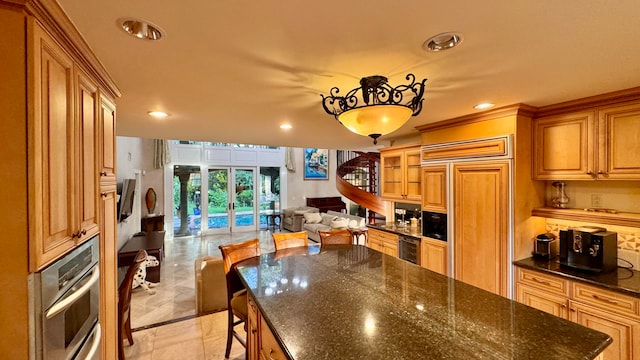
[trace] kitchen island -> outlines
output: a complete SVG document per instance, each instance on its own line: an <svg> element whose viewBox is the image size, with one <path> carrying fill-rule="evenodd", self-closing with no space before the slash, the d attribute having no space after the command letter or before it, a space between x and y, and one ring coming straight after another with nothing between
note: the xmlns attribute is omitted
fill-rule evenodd
<svg viewBox="0 0 640 360"><path fill-rule="evenodd" d="M258 328L257 332L267 332L281 349L285 358L310 360L323 359L595 359L612 340L609 336L523 305L360 245L329 246L287 249L247 260L237 265L237 270L249 291L250 306L257 305L261 325L269 329ZM250 346L250 359L255 357Z"/></svg>

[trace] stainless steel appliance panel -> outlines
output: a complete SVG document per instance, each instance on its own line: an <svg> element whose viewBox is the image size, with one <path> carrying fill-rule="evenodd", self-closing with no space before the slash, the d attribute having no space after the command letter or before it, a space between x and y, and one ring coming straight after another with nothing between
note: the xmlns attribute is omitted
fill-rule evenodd
<svg viewBox="0 0 640 360"><path fill-rule="evenodd" d="M41 356L35 357L50 360L64 360L80 358L77 354L80 348L85 346L91 337L95 337L96 332L100 332L98 320L100 295L100 276L98 264L99 254L99 239L97 235L39 273L35 274L36 304L39 304L35 334L36 348L41 350ZM89 345L89 350L94 346Z"/></svg>

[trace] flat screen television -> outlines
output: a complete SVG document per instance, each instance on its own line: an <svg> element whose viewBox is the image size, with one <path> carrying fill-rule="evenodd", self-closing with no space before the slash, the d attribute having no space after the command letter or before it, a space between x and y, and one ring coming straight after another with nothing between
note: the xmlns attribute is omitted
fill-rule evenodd
<svg viewBox="0 0 640 360"><path fill-rule="evenodd" d="M133 209L133 205L135 193L136 181L135 179L124 179L122 185L120 194L120 198L118 202L118 221L121 222L130 216L131 216Z"/></svg>

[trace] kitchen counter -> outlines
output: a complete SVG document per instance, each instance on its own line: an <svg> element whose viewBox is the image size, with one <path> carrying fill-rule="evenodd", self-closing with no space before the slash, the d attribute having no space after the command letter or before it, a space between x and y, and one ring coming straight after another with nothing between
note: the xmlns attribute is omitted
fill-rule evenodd
<svg viewBox="0 0 640 360"><path fill-rule="evenodd" d="M266 322L289 359L534 359L593 359L612 341L609 336L537 310L360 245L337 245L321 247L295 248L267 254L238 263L237 269Z"/></svg>
<svg viewBox="0 0 640 360"><path fill-rule="evenodd" d="M409 226L401 227L398 226L394 223L388 223L384 224L368 224L367 227L370 228L384 231L400 235L408 236L416 238L421 240L421 231L420 227L413 228Z"/></svg>
<svg viewBox="0 0 640 360"><path fill-rule="evenodd" d="M629 269L619 267L617 270L602 274L582 271L560 265L557 259L551 260L544 260L531 257L516 261L515 260L514 265L521 267L548 273L560 276L574 280L578 280L636 297L640 297L640 271Z"/></svg>

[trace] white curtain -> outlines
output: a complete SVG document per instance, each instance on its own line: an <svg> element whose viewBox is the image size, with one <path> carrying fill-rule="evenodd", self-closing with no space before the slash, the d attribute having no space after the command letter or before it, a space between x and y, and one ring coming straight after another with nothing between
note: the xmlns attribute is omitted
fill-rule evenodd
<svg viewBox="0 0 640 360"><path fill-rule="evenodd" d="M164 139L154 139L154 168L159 169L163 167L171 162L169 148L169 142Z"/></svg>
<svg viewBox="0 0 640 360"><path fill-rule="evenodd" d="M293 148L287 147L285 153L285 167L286 167L288 171L295 172L295 167L294 150Z"/></svg>

